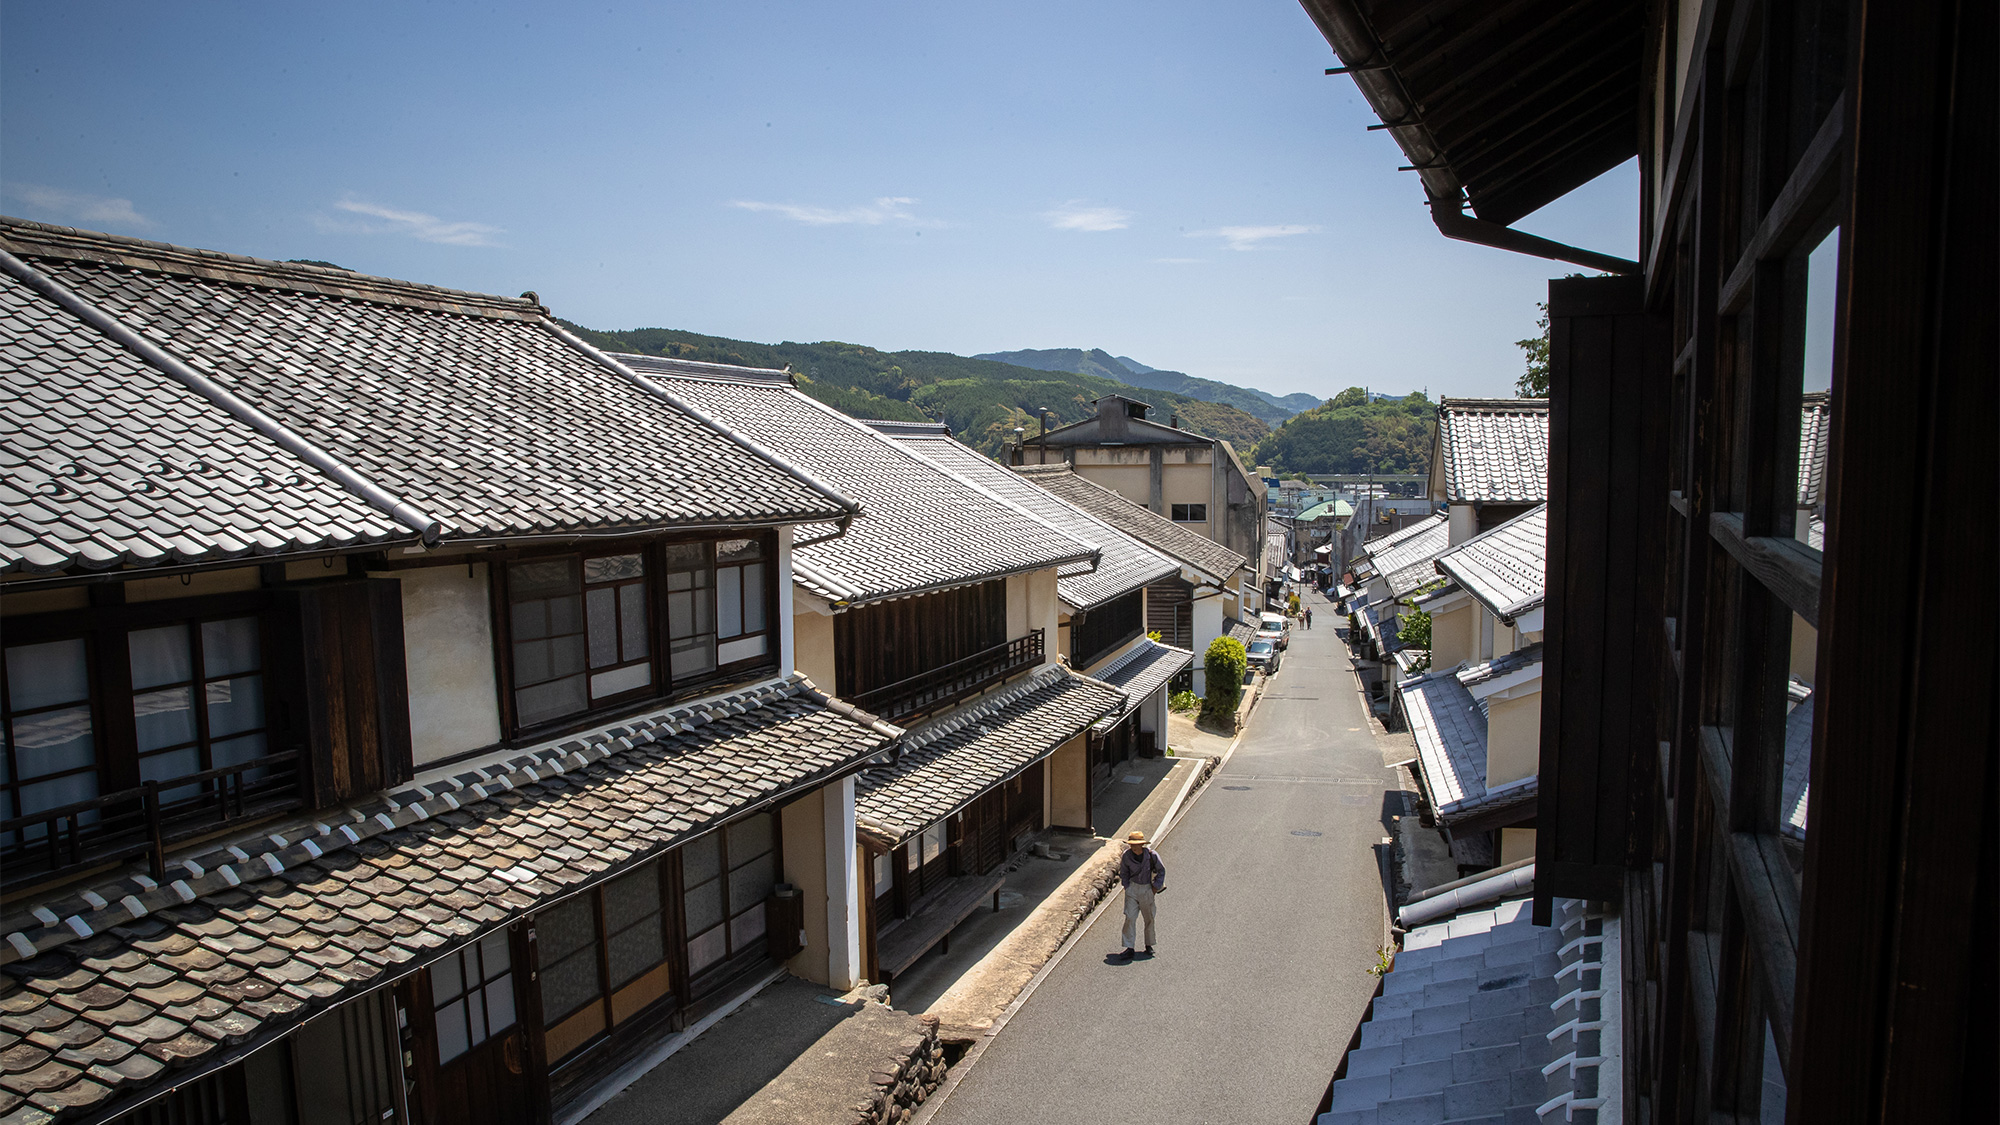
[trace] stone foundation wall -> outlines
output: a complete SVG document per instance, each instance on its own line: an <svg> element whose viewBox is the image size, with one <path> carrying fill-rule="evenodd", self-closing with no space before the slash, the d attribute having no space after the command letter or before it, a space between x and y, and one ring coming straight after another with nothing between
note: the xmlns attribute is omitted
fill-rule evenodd
<svg viewBox="0 0 2000 1125"><path fill-rule="evenodd" d="M910 1120L916 1110L943 1082L947 1067L938 1034L939 1020L934 1016L922 1016L920 1035L901 1044L895 1054L883 1060L872 1074L874 1094L871 1100L855 1105L851 1125L902 1125Z"/></svg>

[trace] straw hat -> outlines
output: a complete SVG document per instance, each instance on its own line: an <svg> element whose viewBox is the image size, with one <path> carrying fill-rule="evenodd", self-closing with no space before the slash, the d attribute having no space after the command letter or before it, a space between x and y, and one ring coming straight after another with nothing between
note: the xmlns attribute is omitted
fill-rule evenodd
<svg viewBox="0 0 2000 1125"><path fill-rule="evenodd" d="M1137 846L1143 846L1147 844L1148 840L1146 834L1142 831L1133 831L1128 836L1126 840L1128 845Z"/></svg>

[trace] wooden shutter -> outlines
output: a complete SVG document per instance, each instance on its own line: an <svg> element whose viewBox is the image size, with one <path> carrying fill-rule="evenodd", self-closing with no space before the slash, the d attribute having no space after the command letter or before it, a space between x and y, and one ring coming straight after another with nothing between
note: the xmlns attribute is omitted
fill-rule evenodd
<svg viewBox="0 0 2000 1125"><path fill-rule="evenodd" d="M1665 473L1669 378L1664 317L1645 311L1642 279L1633 276L1551 281L1550 287L1551 356L1546 641L1538 799L1535 909L1537 922L1545 925L1553 896L1619 900L1626 866L1644 855L1649 844L1658 731L1655 702L1664 643L1662 632L1667 495Z"/></svg>
<svg viewBox="0 0 2000 1125"><path fill-rule="evenodd" d="M296 687L310 761L309 796L316 807L334 804L397 785L413 776L400 584L394 579L359 579L301 587L291 593L299 671Z"/></svg>

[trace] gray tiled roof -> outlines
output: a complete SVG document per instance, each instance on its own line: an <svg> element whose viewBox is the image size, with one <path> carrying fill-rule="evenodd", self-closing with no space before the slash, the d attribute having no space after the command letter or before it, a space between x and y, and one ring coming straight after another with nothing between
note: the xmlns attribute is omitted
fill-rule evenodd
<svg viewBox="0 0 2000 1125"><path fill-rule="evenodd" d="M82 320L8 276L0 274L0 572L173 563L246 555L329 549L373 543L417 541L416 534L246 423L218 410L191 389L159 372Z"/></svg>
<svg viewBox="0 0 2000 1125"><path fill-rule="evenodd" d="M172 863L158 886L132 879L10 917L0 957L0 1026L14 1042L0 1057L0 1091L17 1109L23 1092L34 1107L18 1124L102 1113L133 1093L175 1082L190 1067L219 1061L549 902L650 858L766 801L832 779L882 750L901 732L828 698L797 677L646 717L443 781L414 786L232 848Z"/></svg>
<svg viewBox="0 0 2000 1125"><path fill-rule="evenodd" d="M1468 689L1482 684L1540 664L1544 658L1544 646L1542 642L1537 642L1517 650L1489 660L1469 664L1457 673L1457 680Z"/></svg>
<svg viewBox="0 0 2000 1125"><path fill-rule="evenodd" d="M833 520L851 509L851 503L642 385L637 378L564 332L535 301L462 293L317 267L277 263L0 219L0 246L179 362L436 524L447 541L563 532ZM115 397L103 421L129 441L153 425L160 403ZM215 440L183 450L203 462L236 467L239 451L223 430ZM338 510L306 510L297 520L338 526ZM10 354L33 372L53 361Z"/></svg>
<svg viewBox="0 0 2000 1125"><path fill-rule="evenodd" d="M855 782L857 833L879 849L891 849L961 809L997 784L1015 776L1126 703L1121 690L1054 665L971 704L948 717L909 732L894 764L866 768Z"/></svg>
<svg viewBox="0 0 2000 1125"><path fill-rule="evenodd" d="M1832 424L1829 391L1804 393L1801 400L1801 420L1799 454L1800 477L1798 507L1811 508L1821 504Z"/></svg>
<svg viewBox="0 0 2000 1125"><path fill-rule="evenodd" d="M1442 822L1481 809L1524 800L1538 790L1535 776L1489 791L1486 784L1488 719L1454 671L1442 668L1399 685L1404 712L1418 749L1418 766L1434 813Z"/></svg>
<svg viewBox="0 0 2000 1125"><path fill-rule="evenodd" d="M1242 555L1117 494L1074 472L1066 465L1020 466L1014 470L1079 508L1130 535L1159 552L1223 583L1248 560Z"/></svg>
<svg viewBox="0 0 2000 1125"><path fill-rule="evenodd" d="M1225 620L1223 631L1219 635L1235 639L1247 645L1254 637L1260 627L1255 623L1245 621L1239 618L1230 618Z"/></svg>
<svg viewBox="0 0 2000 1125"><path fill-rule="evenodd" d="M1345 1073L1333 1086L1330 1111L1317 1117L1319 1125L1437 1125L1454 1122L1506 1125L1542 1121L1595 1122L1618 1102L1620 1077L1614 1061L1603 1066L1604 1017L1619 1005L1616 916L1591 916L1577 900L1556 899L1554 927L1534 927L1528 900L1517 899L1475 909L1411 930L1361 1024L1359 1042L1344 1057Z"/></svg>
<svg viewBox="0 0 2000 1125"><path fill-rule="evenodd" d="M1546 597L1545 566L1548 506L1544 504L1451 548L1436 558L1436 570L1453 578L1493 614L1511 625L1514 617L1544 604Z"/></svg>
<svg viewBox="0 0 2000 1125"><path fill-rule="evenodd" d="M952 432L948 424L940 422L915 422L900 420L870 419L856 419L864 424L891 437L902 438L951 438Z"/></svg>
<svg viewBox="0 0 2000 1125"><path fill-rule="evenodd" d="M1451 503L1473 502L1536 503L1547 501L1549 404L1546 399L1445 399L1438 404L1437 438L1441 459L1443 497Z"/></svg>
<svg viewBox="0 0 2000 1125"><path fill-rule="evenodd" d="M1123 691L1128 698L1123 707L1099 720L1092 729L1096 734L1105 733L1128 716L1156 692L1162 690L1177 673L1192 666L1193 653L1189 650L1163 644L1149 638L1141 641L1109 664L1090 673L1090 677Z"/></svg>
<svg viewBox="0 0 2000 1125"><path fill-rule="evenodd" d="M1382 575L1394 596L1403 597L1438 579L1433 561L1449 547L1449 520L1444 514L1438 514L1368 544L1369 555L1376 572Z"/></svg>
<svg viewBox="0 0 2000 1125"><path fill-rule="evenodd" d="M1179 565L1138 540L945 435L899 438L917 452L1025 510L1030 511L1077 540L1098 548L1103 553L1094 570L1086 563L1065 566L1059 571L1058 586L1061 599L1076 610L1089 610L1157 580L1179 574Z"/></svg>
<svg viewBox="0 0 2000 1125"><path fill-rule="evenodd" d="M794 552L794 576L805 588L833 602L862 603L1083 561L1094 557L1096 549L879 432L804 395L784 372L622 354L617 358L863 504L844 536L801 547Z"/></svg>

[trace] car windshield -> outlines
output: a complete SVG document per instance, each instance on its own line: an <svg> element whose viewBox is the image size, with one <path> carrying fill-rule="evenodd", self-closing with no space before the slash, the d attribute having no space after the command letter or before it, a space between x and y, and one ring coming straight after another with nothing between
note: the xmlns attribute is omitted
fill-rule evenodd
<svg viewBox="0 0 2000 1125"><path fill-rule="evenodd" d="M1259 640L1252 643L1249 647L1248 652L1256 654L1264 654L1273 651L1272 642Z"/></svg>

